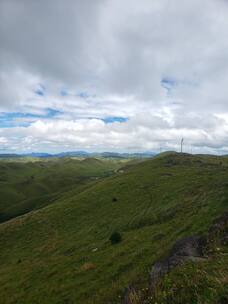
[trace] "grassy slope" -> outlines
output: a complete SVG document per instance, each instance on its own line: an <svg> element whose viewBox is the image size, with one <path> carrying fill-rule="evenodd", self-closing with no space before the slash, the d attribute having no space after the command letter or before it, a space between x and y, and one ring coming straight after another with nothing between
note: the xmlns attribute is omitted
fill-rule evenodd
<svg viewBox="0 0 228 304"><path fill-rule="evenodd" d="M63 159L32 161L20 160L11 162L3 161L0 162L0 191L1 195L0 208L0 222L44 206L54 201L61 196L63 191L69 190L72 186L75 188L91 181L97 177L103 177L120 167L120 162L114 161L104 161L93 159L78 160L76 159L65 158Z"/></svg>
<svg viewBox="0 0 228 304"><path fill-rule="evenodd" d="M177 239L185 235L206 231L213 219L227 210L228 202L228 159L205 156L196 157L174 154L146 161L130 168L125 172L113 177L106 178L78 194L73 190L55 204L0 225L0 291L2 303L40 303L44 304L59 303L119 303L119 297L130 282L136 282L139 286L147 280L149 270L153 262L166 253ZM120 230L124 241L114 246L109 243L108 238L113 230ZM117 198L117 202L113 202L113 197Z"/></svg>
<svg viewBox="0 0 228 304"><path fill-rule="evenodd" d="M185 303L198 304L205 304L209 303L218 304L224 304L228 303L228 250L227 246L221 246L216 248L216 249L212 256L207 260L196 263L190 262L175 269L163 279L157 289L156 299L148 299L145 303L150 304L154 303L161 304L167 303L172 304L181 304Z"/></svg>

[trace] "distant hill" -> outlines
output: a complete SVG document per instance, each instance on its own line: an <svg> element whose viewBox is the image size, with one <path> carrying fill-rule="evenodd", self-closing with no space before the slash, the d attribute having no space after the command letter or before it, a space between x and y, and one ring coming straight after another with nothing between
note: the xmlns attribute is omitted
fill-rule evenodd
<svg viewBox="0 0 228 304"><path fill-rule="evenodd" d="M31 152L33 153L22 154L17 156L25 157L29 157L42 158L46 158L54 156L48 153L39 153Z"/></svg>
<svg viewBox="0 0 228 304"><path fill-rule="evenodd" d="M22 157L20 155L16 154L10 154L4 153L6 154L2 153L4 154L0 154L0 158L15 158Z"/></svg>
<svg viewBox="0 0 228 304"><path fill-rule="evenodd" d="M114 174L114 172L123 165L118 161L110 161L91 158L87 158L84 160L73 159L65 157L66 158L53 158L46 160L42 157L40 161L33 162L29 161L17 162L13 157L10 162L0 162L0 192L1 196L0 203L0 223L14 217L45 206L56 201L64 192L71 189L71 188L78 189L84 185L86 185L97 179Z"/></svg>
<svg viewBox="0 0 228 304"><path fill-rule="evenodd" d="M113 158L147 158L151 157L155 155L155 153L151 152L152 153L147 152L143 153L127 153L107 152L100 152L102 153L95 152L75 151L71 151L67 152L63 152L54 154L38 152L36 152L21 154L10 154L4 153L6 154L0 154L0 158L21 158L25 157L40 158L53 158L72 157L92 157Z"/></svg>

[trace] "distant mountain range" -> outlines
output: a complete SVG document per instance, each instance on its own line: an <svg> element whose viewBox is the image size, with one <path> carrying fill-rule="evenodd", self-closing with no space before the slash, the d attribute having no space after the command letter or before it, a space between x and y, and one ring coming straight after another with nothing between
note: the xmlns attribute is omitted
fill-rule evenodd
<svg viewBox="0 0 228 304"><path fill-rule="evenodd" d="M0 154L0 158L21 158L25 157L44 158L50 158L75 157L93 157L114 158L147 158L152 157L156 155L157 154L152 152L132 153L127 153L107 152L102 152L100 153L96 152L76 151L70 151L68 152L64 152L53 154L40 152L36 152L20 154L14 154L8 153Z"/></svg>

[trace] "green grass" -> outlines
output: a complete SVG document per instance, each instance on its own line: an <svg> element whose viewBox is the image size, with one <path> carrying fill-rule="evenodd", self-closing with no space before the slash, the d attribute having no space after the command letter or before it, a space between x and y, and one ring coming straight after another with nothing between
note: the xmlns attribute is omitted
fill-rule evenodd
<svg viewBox="0 0 228 304"><path fill-rule="evenodd" d="M122 162L118 161L114 161L93 159L82 159L82 160L67 158L62 159L38 160L34 161L23 159L19 159L19 161L0 161L0 191L1 195L0 208L0 223L14 217L45 206L56 201L57 198L61 197L63 193L69 190L73 187L75 189L84 185L92 182L97 179L113 174L115 170L122 166Z"/></svg>
<svg viewBox="0 0 228 304"><path fill-rule="evenodd" d="M180 266L167 275L165 277L157 288L156 296L152 299L149 298L144 304L154 303L161 304L169 303L170 304L180 304L184 303L199 304L224 304L228 303L228 247L222 246L217 248L213 255L209 259L197 263L189 262L185 265Z"/></svg>
<svg viewBox="0 0 228 304"><path fill-rule="evenodd" d="M93 184L78 191L73 188L52 204L46 207L9 221L0 225L0 291L2 303L34 303L50 304L55 303L72 303L95 304L119 303L124 290L130 282L140 286L146 285L149 270L155 261L166 255L177 239L195 233L204 233L212 223L213 219L220 215L228 208L228 159L209 156L195 156L175 154L167 154L162 156L127 167L115 175L97 181ZM120 232L123 240L119 243L112 245L109 239L114 230Z"/></svg>

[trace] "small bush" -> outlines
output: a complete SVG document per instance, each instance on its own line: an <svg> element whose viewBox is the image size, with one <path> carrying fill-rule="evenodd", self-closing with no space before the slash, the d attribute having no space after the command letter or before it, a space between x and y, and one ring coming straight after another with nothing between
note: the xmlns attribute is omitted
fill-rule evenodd
<svg viewBox="0 0 228 304"><path fill-rule="evenodd" d="M122 238L120 233L118 232L113 232L109 239L110 240L112 244L116 244L122 241Z"/></svg>

